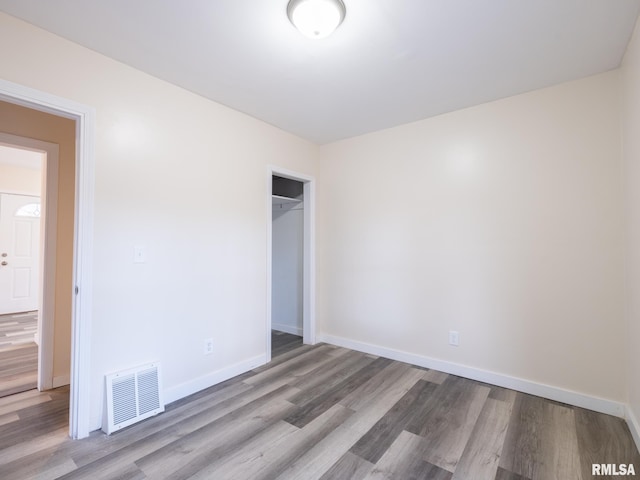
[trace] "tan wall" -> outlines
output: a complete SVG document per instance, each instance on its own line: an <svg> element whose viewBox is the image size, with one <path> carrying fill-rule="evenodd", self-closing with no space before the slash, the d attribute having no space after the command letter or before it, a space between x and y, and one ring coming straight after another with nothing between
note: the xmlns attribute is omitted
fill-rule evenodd
<svg viewBox="0 0 640 480"><path fill-rule="evenodd" d="M11 165L0 165L0 192L38 196L41 194L41 171L39 170Z"/></svg>
<svg viewBox="0 0 640 480"><path fill-rule="evenodd" d="M59 145L59 163L56 266L56 273L54 353L53 375L57 382L67 383L70 370L71 321L73 265L74 207L75 185L75 121L0 101L0 132L41 140Z"/></svg>

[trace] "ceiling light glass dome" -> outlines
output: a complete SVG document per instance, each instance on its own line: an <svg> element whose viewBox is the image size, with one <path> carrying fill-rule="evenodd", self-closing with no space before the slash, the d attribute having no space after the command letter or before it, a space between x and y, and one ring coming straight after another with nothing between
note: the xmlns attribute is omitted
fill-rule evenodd
<svg viewBox="0 0 640 480"><path fill-rule="evenodd" d="M287 9L287 13L290 20L297 29L306 36L313 39L320 39L328 37L343 21L346 13L345 4L340 0L290 0Z"/></svg>

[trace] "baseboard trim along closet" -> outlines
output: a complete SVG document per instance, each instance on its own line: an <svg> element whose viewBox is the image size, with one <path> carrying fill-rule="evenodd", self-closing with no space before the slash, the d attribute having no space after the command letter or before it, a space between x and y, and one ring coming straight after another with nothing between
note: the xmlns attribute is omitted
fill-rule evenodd
<svg viewBox="0 0 640 480"><path fill-rule="evenodd" d="M625 404L563 389L497 373L419 355L330 335L319 335L318 341L415 365L510 389L560 402L619 417L626 418Z"/></svg>
<svg viewBox="0 0 640 480"><path fill-rule="evenodd" d="M301 336L303 335L303 329L301 328L296 327L282 324L273 323L272 325L272 329L278 331L294 335Z"/></svg>
<svg viewBox="0 0 640 480"><path fill-rule="evenodd" d="M181 399L234 377L245 373L266 363L266 355L260 355L221 369L187 382L165 389L164 394L164 399L167 404Z"/></svg>

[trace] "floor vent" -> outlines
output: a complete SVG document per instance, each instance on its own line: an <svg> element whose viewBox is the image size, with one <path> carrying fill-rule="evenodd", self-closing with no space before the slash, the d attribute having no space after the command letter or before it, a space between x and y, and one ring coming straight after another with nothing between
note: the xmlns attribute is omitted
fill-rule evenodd
<svg viewBox="0 0 640 480"><path fill-rule="evenodd" d="M164 411L164 405L161 394L160 375L160 367L158 362L106 375L106 412L102 430L108 434Z"/></svg>

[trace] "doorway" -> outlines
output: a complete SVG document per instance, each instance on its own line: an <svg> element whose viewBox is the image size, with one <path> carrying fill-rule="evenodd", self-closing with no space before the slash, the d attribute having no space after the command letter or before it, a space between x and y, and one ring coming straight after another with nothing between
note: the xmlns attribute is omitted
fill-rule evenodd
<svg viewBox="0 0 640 480"><path fill-rule="evenodd" d="M312 177L276 167L268 167L268 207L267 304L267 363L273 357L303 343L308 344L315 344L315 181Z"/></svg>
<svg viewBox="0 0 640 480"><path fill-rule="evenodd" d="M17 313L22 316L9 321L9 328L17 323L26 323L25 328L31 328L35 318L35 345L31 345L36 356L35 369L28 365L22 365L17 369L23 373L33 372L36 377L36 385L41 391L69 383L69 375L54 377L53 363L54 347L54 319L55 303L59 146L52 143L0 132L0 151L5 154L1 188L5 192L0 197L0 253L3 257L0 266L0 280L4 294L15 298L4 298L0 293L0 313ZM29 364L33 361L32 354L22 359ZM14 384L13 393L22 390ZM31 258L25 254L31 251Z"/></svg>
<svg viewBox="0 0 640 480"><path fill-rule="evenodd" d="M272 335L271 355L276 357L302 345L303 327L303 250L304 218L304 201L303 182L274 175L272 181Z"/></svg>
<svg viewBox="0 0 640 480"><path fill-rule="evenodd" d="M34 312L38 310L40 283L40 231L41 213L40 196L6 193L0 189L0 315Z"/></svg>
<svg viewBox="0 0 640 480"><path fill-rule="evenodd" d="M38 383L38 319L41 278L41 223L42 219L41 195L42 171L45 153L0 144L0 398L35 389Z"/></svg>
<svg viewBox="0 0 640 480"><path fill-rule="evenodd" d="M92 281L91 273L94 175L95 110L91 108L63 98L0 79L0 100L15 106L25 107L36 112L42 112L73 121L75 152L74 158L75 168L75 187L67 192L75 198L75 211L72 219L73 236L71 284L73 293L70 318L71 322L71 359L70 374L66 383L70 383L69 431L71 438L83 438L88 436L91 428L90 405L90 320ZM12 116L4 117L10 128L6 131L11 131ZM47 302L46 293L42 301Z"/></svg>

